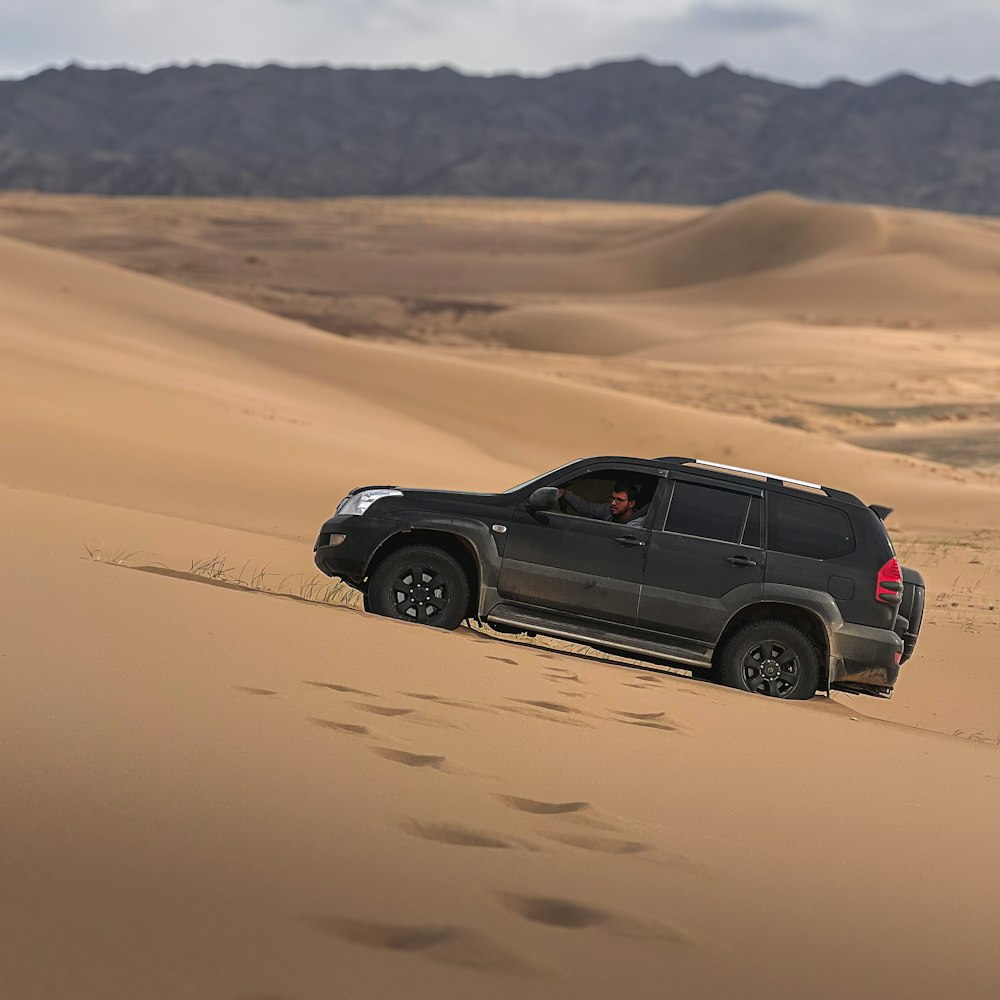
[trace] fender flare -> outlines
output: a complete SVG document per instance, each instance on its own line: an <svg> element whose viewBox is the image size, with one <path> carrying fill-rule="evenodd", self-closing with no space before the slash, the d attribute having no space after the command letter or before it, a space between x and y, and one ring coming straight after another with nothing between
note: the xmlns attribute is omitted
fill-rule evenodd
<svg viewBox="0 0 1000 1000"><path fill-rule="evenodd" d="M501 558L497 537L486 524L471 518L458 518L444 515L436 516L422 513L411 520L405 520L405 512L399 512L398 526L385 535L369 556L364 569L364 575L368 577L373 566L381 557L387 546L394 546L401 535L418 535L424 532L445 535L458 540L473 561L478 574L478 594L476 602L477 611L482 609L486 593L496 588L500 570Z"/></svg>

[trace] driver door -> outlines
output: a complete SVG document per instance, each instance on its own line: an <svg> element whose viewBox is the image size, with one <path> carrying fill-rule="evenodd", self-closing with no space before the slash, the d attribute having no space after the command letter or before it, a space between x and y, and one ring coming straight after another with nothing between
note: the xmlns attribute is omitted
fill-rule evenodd
<svg viewBox="0 0 1000 1000"><path fill-rule="evenodd" d="M608 622L632 625L636 622L646 553L651 533L645 529L553 511L529 513L523 502L515 511L508 528L497 590L503 599L520 604Z"/></svg>

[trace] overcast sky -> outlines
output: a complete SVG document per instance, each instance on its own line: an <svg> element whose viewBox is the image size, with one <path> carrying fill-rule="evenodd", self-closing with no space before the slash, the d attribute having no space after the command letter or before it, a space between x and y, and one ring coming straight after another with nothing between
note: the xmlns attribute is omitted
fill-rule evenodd
<svg viewBox="0 0 1000 1000"><path fill-rule="evenodd" d="M736 69L804 84L845 76L865 83L904 69L934 79L973 81L1000 74L1000 0L643 0L5 0L0 0L0 76L17 76L72 61L94 66L121 65L146 68L171 63L224 61L242 63L450 66L472 72L518 71L536 74L598 62L640 56L697 71L725 62Z"/></svg>

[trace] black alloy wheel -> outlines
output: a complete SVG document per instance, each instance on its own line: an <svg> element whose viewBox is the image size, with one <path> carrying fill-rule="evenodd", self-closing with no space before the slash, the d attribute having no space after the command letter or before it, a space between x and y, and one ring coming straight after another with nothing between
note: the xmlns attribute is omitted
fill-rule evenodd
<svg viewBox="0 0 1000 1000"><path fill-rule="evenodd" d="M370 577L365 603L366 610L395 619L447 629L455 629L468 615L469 585L462 567L450 553L432 546L418 545L400 549L380 563Z"/></svg>
<svg viewBox="0 0 1000 1000"><path fill-rule="evenodd" d="M819 654L812 640L798 628L784 621L774 620L753 623L741 629L730 638L721 654L721 679L729 686L765 696L794 700L806 700L815 695L819 679Z"/></svg>
<svg viewBox="0 0 1000 1000"><path fill-rule="evenodd" d="M781 697L796 687L799 680L799 662L794 650L770 639L765 639L749 650L744 657L742 663L742 675L743 685L751 692L764 694L775 697Z"/></svg>

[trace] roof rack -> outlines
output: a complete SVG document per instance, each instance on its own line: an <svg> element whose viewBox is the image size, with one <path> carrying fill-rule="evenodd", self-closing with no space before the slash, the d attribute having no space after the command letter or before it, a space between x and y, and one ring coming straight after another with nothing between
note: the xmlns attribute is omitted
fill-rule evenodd
<svg viewBox="0 0 1000 1000"><path fill-rule="evenodd" d="M785 484L790 484L826 493L831 492L819 484L761 471L702 460L672 456L663 456L656 461L684 464L690 464L732 472L759 477L769 481Z"/></svg>

